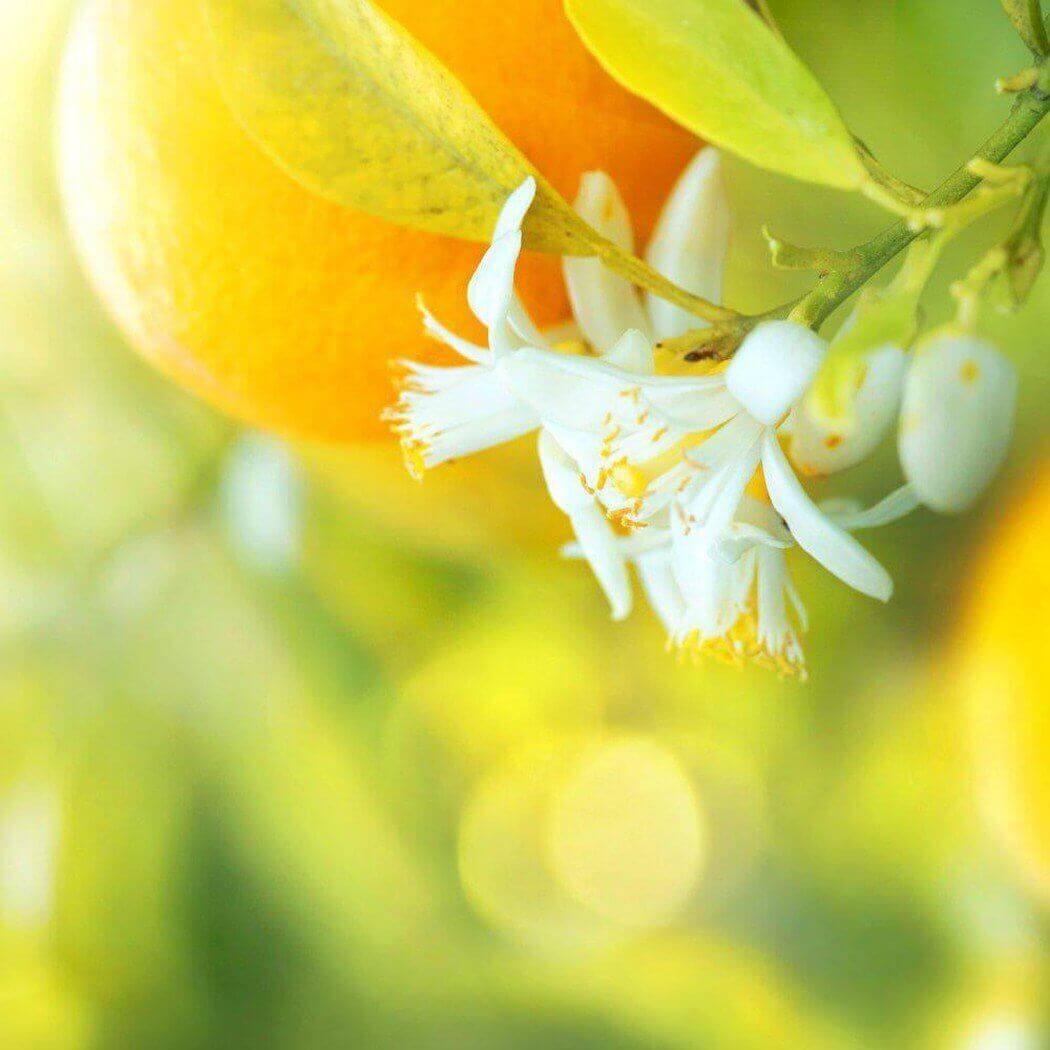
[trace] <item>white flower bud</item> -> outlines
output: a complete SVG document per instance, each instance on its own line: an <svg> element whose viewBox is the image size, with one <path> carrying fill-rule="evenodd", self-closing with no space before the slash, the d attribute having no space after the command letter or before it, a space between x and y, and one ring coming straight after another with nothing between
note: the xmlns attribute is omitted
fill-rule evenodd
<svg viewBox="0 0 1050 1050"><path fill-rule="evenodd" d="M721 302L725 261L730 237L730 210L722 173L721 156L715 148L708 146L701 150L686 169L669 197L657 224L647 251L647 261L652 268L683 288L715 303ZM678 336L707 324L680 307L650 293L647 297L654 334L661 340Z"/></svg>
<svg viewBox="0 0 1050 1050"><path fill-rule="evenodd" d="M920 348L905 383L899 438L899 451L905 475L921 501L938 512L953 513L967 509L991 481L1005 458L1012 431L1017 389L1017 376L1011 364L991 344L971 336L944 333L933 337Z"/></svg>
<svg viewBox="0 0 1050 1050"><path fill-rule="evenodd" d="M907 355L897 347L887 346L872 352L866 363L864 376L853 402L853 418L849 427L830 425L813 417L804 404L800 405L789 424L791 436L790 455L793 462L804 474L819 476L829 475L855 466L870 456L892 427L899 409L907 361Z"/></svg>

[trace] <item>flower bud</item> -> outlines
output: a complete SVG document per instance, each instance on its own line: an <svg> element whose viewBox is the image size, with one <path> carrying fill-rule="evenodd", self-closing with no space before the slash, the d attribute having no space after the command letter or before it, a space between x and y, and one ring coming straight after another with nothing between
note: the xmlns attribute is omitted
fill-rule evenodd
<svg viewBox="0 0 1050 1050"><path fill-rule="evenodd" d="M892 427L900 405L907 360L905 353L897 347L887 346L873 352L866 362L864 376L853 401L853 417L848 427L831 425L814 417L802 404L789 422L791 436L790 451L791 459L802 473L815 476L829 475L855 466L870 456Z"/></svg>
<svg viewBox="0 0 1050 1050"><path fill-rule="evenodd" d="M1013 367L991 344L971 336L940 333L921 346L905 383L899 438L899 450L904 473L921 501L936 511L954 514L969 508L990 482L1002 464L1011 438L1018 381Z"/></svg>

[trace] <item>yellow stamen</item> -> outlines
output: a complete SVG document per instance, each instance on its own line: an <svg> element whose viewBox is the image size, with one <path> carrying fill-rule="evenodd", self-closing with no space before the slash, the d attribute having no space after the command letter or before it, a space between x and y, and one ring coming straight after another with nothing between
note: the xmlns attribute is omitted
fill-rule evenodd
<svg viewBox="0 0 1050 1050"><path fill-rule="evenodd" d="M634 464L624 461L611 467L608 472L613 482L624 497L630 499L639 499L643 497L652 483L667 473L683 461L688 450L702 444L708 437L711 432L699 432L684 437L662 453L641 463ZM654 441L660 439L654 436Z"/></svg>
<svg viewBox="0 0 1050 1050"><path fill-rule="evenodd" d="M752 665L773 671L783 678L797 678L801 683L807 679L807 670L802 662L793 662L784 653L772 653L759 641L756 616L749 610L740 615L730 629L720 636L702 639L698 631L693 631L682 639L679 645L680 658L698 661L704 657L712 657L723 663L739 668Z"/></svg>
<svg viewBox="0 0 1050 1050"><path fill-rule="evenodd" d="M426 471L425 456L426 447L422 442L406 440L401 440L401 448L406 468L411 477L418 481L422 480Z"/></svg>

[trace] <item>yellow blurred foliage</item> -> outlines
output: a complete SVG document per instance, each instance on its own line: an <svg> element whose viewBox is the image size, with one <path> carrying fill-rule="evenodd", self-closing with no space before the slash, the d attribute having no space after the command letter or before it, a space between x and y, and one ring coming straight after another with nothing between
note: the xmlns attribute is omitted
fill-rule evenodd
<svg viewBox="0 0 1050 1050"><path fill-rule="evenodd" d="M1050 905L1050 637L1050 465L1044 460L1023 496L1014 503L994 539L989 556L972 582L969 617L957 645L958 683L971 708L981 804L992 829L1029 885Z"/></svg>

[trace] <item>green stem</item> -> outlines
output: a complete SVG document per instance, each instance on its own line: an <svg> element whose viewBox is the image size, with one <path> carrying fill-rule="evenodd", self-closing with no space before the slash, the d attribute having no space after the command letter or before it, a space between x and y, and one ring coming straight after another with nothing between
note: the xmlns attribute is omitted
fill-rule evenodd
<svg viewBox="0 0 1050 1050"><path fill-rule="evenodd" d="M595 236L591 244L592 251L608 267L634 284L651 291L662 298L714 324L734 322L741 317L736 311L720 306L687 292L664 277L635 256L610 241Z"/></svg>
<svg viewBox="0 0 1050 1050"><path fill-rule="evenodd" d="M811 291L792 308L792 317L816 329L844 302L919 236L922 231L914 229L902 219L848 255L850 262L847 267L833 270L822 277ZM1047 76L1045 66L1040 82L1018 98L1009 117L990 137L972 159L979 159L998 164L1005 160L1016 147L1030 135L1050 109L1050 95L1046 84ZM970 194L982 180L970 170L969 162L957 169L923 200L921 209L943 208L957 204Z"/></svg>

